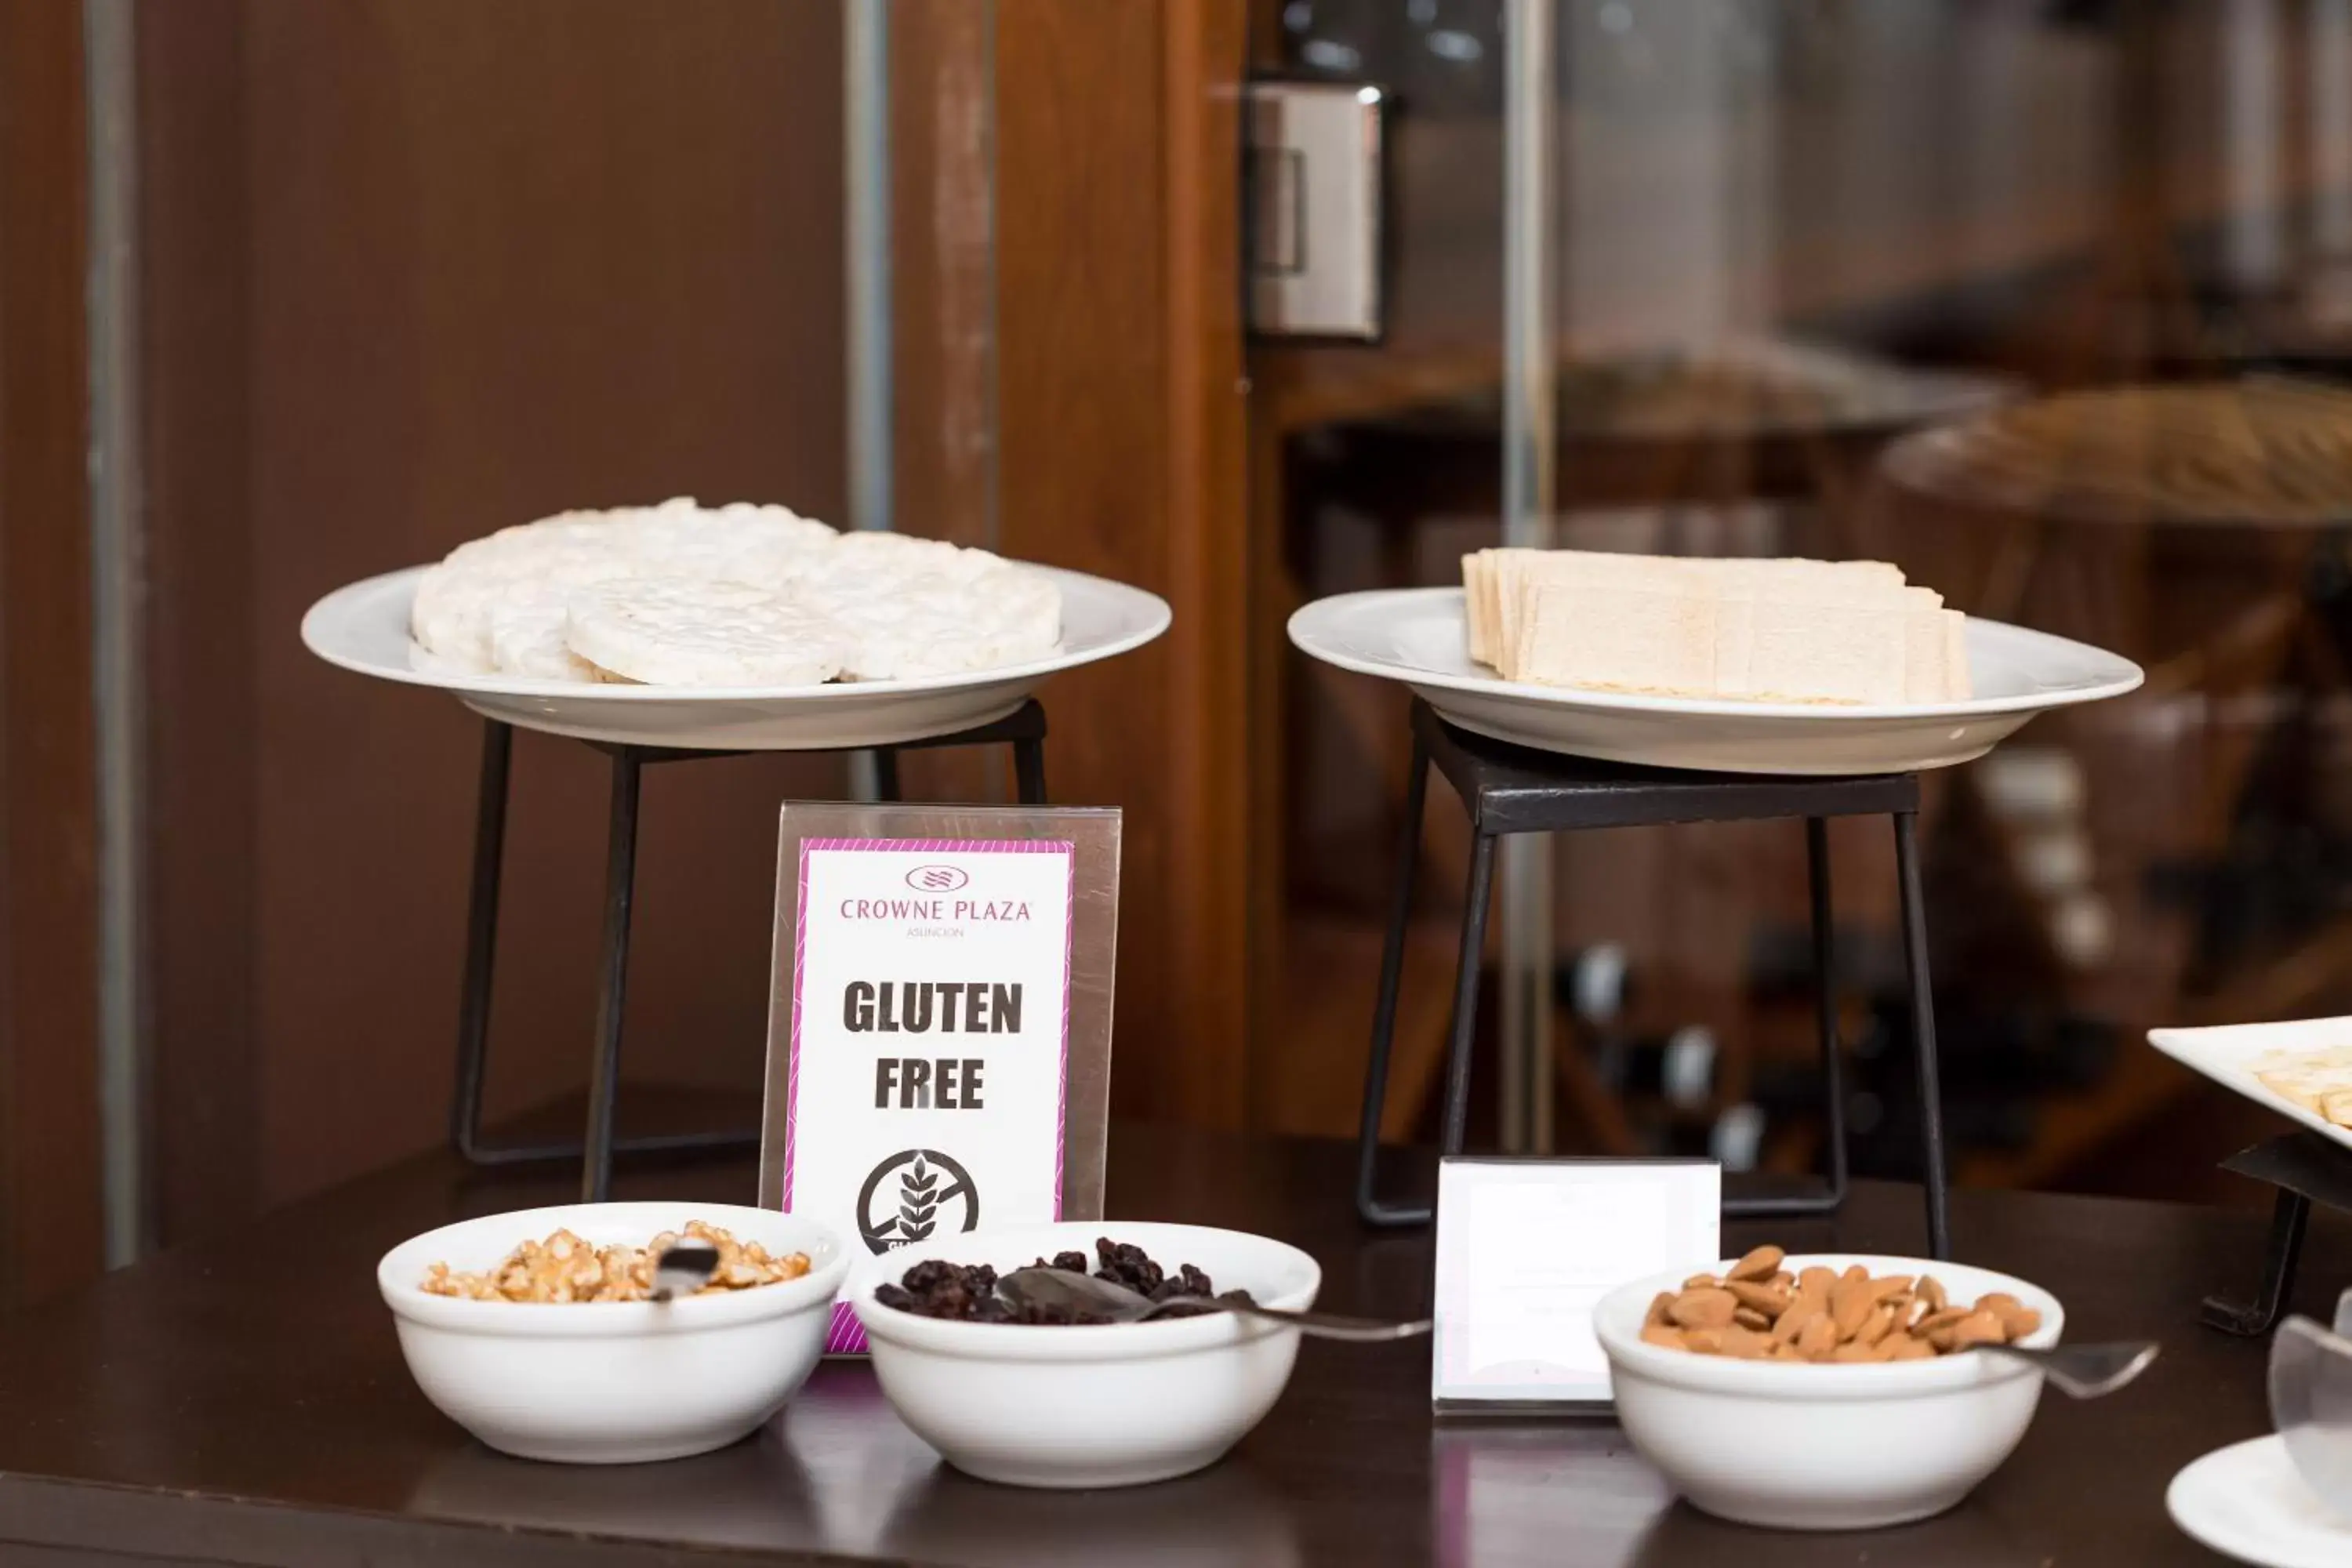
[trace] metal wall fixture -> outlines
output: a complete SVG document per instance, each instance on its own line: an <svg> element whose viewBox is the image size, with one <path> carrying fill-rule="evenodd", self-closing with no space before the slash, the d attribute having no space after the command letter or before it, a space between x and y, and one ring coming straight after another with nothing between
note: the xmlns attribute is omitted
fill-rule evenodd
<svg viewBox="0 0 2352 1568"><path fill-rule="evenodd" d="M1386 300L1384 173L1390 95L1369 83L1260 79L1248 84L1245 230L1249 327L1260 336L1377 342L1383 334Z"/></svg>

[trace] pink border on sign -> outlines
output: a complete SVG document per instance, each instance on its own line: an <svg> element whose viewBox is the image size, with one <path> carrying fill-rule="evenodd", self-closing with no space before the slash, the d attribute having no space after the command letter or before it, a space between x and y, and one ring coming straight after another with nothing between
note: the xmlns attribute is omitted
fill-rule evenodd
<svg viewBox="0 0 2352 1568"><path fill-rule="evenodd" d="M785 1137L785 1158L780 1205L788 1212L792 1209L797 1147L797 1097L802 1039L803 979L807 937L808 858L813 851L992 854L1062 853L1066 858L1065 973L1062 992L1054 1186L1054 1218L1061 1219L1066 1161L1067 1068L1075 927L1075 841L1045 839L985 839L839 838L819 837L801 840L795 926ZM869 1347L849 1303L835 1302L825 1348L828 1354L863 1354Z"/></svg>

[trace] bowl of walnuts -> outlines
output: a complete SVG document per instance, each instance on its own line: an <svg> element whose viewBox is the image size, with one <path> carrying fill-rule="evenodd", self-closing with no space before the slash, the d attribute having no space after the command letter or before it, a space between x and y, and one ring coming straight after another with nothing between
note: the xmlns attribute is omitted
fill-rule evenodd
<svg viewBox="0 0 2352 1568"><path fill-rule="evenodd" d="M2010 1456L2029 1426L2042 1393L2040 1372L2005 1357L1970 1352L1993 1342L2042 1349L2058 1342L2065 1319L2057 1299L2031 1283L1983 1268L1910 1258L1855 1255L1789 1256L1769 1246L1696 1275L1646 1278L1614 1289L1595 1307L1593 1328L1610 1361L1617 1415L1630 1440L1695 1507L1744 1523L1811 1531L1874 1528L1927 1517L1954 1506Z"/></svg>
<svg viewBox="0 0 2352 1568"><path fill-rule="evenodd" d="M432 1404L492 1447L521 1457L573 1463L626 1463L679 1458L734 1443L767 1421L799 1389L820 1357L848 1258L834 1231L803 1216L727 1205L646 1202L564 1205L483 1216L425 1232L385 1254L376 1273L411 1373ZM699 1286L662 1299L654 1270L666 1251L678 1245L716 1262Z"/></svg>

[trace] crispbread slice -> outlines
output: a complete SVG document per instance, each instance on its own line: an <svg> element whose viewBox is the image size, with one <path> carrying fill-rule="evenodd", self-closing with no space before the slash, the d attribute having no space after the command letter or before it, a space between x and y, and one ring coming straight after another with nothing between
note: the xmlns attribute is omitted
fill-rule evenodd
<svg viewBox="0 0 2352 1568"><path fill-rule="evenodd" d="M1523 637L1524 660L1529 678L1540 683L1675 695L1707 695L1712 685L1716 599L1711 594L1689 591L1691 584L1672 581L1649 588L1572 578L1535 584Z"/></svg>
<svg viewBox="0 0 2352 1568"><path fill-rule="evenodd" d="M1485 550L1464 554L1461 559L1464 591L1465 630L1468 655L1475 662L1491 663L1488 637L1490 623L1486 600L1486 581L1489 568Z"/></svg>
<svg viewBox="0 0 2352 1568"><path fill-rule="evenodd" d="M1878 704L1899 702L1903 695L1906 616L1897 600L1873 604L1814 604L1767 598L1756 606L1749 690L1741 694L1766 700Z"/></svg>

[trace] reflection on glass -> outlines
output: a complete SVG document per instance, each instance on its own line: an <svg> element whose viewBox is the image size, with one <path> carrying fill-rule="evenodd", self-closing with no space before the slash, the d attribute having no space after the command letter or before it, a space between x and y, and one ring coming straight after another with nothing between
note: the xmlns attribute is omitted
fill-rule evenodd
<svg viewBox="0 0 2352 1568"><path fill-rule="evenodd" d="M1928 908L1951 1126L1963 1180L2200 1194L2204 1168L2262 1129L2127 1043L2153 1024L2329 1014L2352 1001L2352 0L1558 0L1549 236L1556 539L1588 549L1887 559L1960 608L2114 648L2150 671L2141 694L2037 725L2015 752L1927 779ZM1501 542L1507 342L1525 334L1504 296L1510 137L1498 86L1433 76L1394 124L1395 330L1382 347L1347 357L1267 345L1255 368L1282 468L1280 526L1296 594L1457 581L1460 552ZM1570 837L1554 847L1559 1144L1619 1153L1707 1149L1736 1129L1767 1171L1819 1167L1801 842L1762 826ZM1400 713L1311 670L1292 676L1286 940L1369 994L1404 763ZM1868 1173L1916 1173L1906 1037L1883 830L1833 831L1857 1163ZM1503 5L1290 5L1287 63L1317 38L1345 43L1360 74L1397 82L1471 58L1436 34L1458 29L1501 59ZM1392 1137L1431 1133L1458 902L1428 892L1408 950ZM1704 1103L1673 1102L1609 1071L1690 1026L1718 1041L1722 1064ZM1574 1010L1574 955L1607 944L1626 954L1630 1001L1605 1021ZM1285 1055L1353 1067L1362 1048L1353 1021L1307 1018ZM1464 847L1436 837L1420 887L1460 887ZM1474 1145L1507 1125L1476 1106Z"/></svg>

